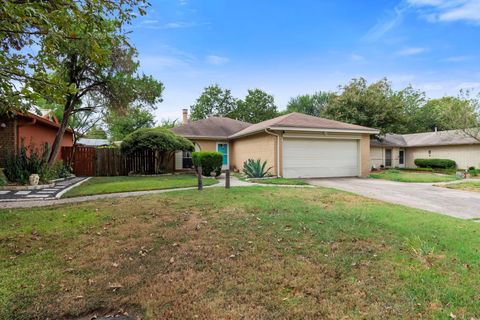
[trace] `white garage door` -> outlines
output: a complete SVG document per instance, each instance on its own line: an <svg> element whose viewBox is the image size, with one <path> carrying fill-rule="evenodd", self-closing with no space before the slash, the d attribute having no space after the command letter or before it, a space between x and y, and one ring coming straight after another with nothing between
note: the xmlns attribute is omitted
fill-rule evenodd
<svg viewBox="0 0 480 320"><path fill-rule="evenodd" d="M315 139L285 139L283 152L284 156L283 164L284 168L283 175L288 178L293 178L302 177L306 178L311 177L338 177L359 176L358 140L337 140Z"/></svg>

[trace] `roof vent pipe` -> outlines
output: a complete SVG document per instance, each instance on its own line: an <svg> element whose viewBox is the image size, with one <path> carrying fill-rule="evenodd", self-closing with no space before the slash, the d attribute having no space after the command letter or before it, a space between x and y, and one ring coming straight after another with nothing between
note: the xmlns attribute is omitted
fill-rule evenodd
<svg viewBox="0 0 480 320"><path fill-rule="evenodd" d="M434 131L436 134L437 130L437 127L435 126Z"/></svg>

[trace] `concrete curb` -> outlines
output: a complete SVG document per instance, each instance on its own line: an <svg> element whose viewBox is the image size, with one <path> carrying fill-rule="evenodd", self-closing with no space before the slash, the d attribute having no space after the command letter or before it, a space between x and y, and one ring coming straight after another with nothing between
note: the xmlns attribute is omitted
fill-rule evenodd
<svg viewBox="0 0 480 320"><path fill-rule="evenodd" d="M57 199L60 199L63 195L64 194L74 188L81 185L83 183L91 179L91 177L88 177L84 179L64 189L60 192L55 195L56 200Z"/></svg>

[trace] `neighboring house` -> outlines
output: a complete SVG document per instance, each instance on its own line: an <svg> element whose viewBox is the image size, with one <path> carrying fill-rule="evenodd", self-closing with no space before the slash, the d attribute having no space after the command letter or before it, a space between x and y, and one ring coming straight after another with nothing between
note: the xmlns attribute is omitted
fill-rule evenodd
<svg viewBox="0 0 480 320"><path fill-rule="evenodd" d="M188 122L187 110L183 110L183 125L171 130L193 141L196 150L209 151L218 151L224 154L223 169L242 170L243 164L247 159L259 159L267 162L268 167L272 167L271 174L289 178L304 177L332 177L367 176L370 171L370 134L377 134L379 130L297 113L292 113L255 124L251 124L229 118L217 117L211 117L203 120ZM175 162L176 171L191 167L191 154L187 152L177 152Z"/></svg>
<svg viewBox="0 0 480 320"><path fill-rule="evenodd" d="M31 147L40 148L46 143L51 147L59 127L59 123L55 116L50 113L41 116L28 112L26 113L18 113L10 117L4 116L0 116L0 167L4 167L8 155L17 152L22 145ZM73 146L73 132L69 129L67 129L62 141L61 146ZM57 158L61 159L60 151Z"/></svg>
<svg viewBox="0 0 480 320"><path fill-rule="evenodd" d="M480 143L476 140L459 130L451 130L447 131L442 131L400 135L394 134L388 134L380 139L371 139L371 145L370 158L372 167L379 168L382 166L387 167L403 167L412 168L416 167L413 161L418 158L437 158L454 160L457 164L458 168L467 169L471 166L480 167Z"/></svg>
<svg viewBox="0 0 480 320"><path fill-rule="evenodd" d="M111 145L111 144L108 139L85 138L84 138L79 138L76 144L77 146L94 147L102 147Z"/></svg>

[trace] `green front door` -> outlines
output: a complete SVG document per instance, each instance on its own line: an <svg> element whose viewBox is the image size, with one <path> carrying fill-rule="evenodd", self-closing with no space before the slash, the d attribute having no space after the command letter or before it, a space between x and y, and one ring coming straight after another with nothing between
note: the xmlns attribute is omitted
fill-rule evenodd
<svg viewBox="0 0 480 320"><path fill-rule="evenodd" d="M223 154L223 162L222 169L224 170L228 169L229 162L228 161L229 156L228 143L217 143L217 151Z"/></svg>

